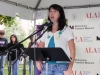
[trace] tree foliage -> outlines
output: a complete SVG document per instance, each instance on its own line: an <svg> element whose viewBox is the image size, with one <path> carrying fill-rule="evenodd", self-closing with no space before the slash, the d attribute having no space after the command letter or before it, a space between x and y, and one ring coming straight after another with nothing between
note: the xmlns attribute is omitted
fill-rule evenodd
<svg viewBox="0 0 100 75"><path fill-rule="evenodd" d="M19 16L20 15L16 14L16 17L12 17L8 16L0 15L0 25L4 25L5 29L4 29L6 33L5 36L8 40L9 41L10 41L10 37L12 34L16 34L18 38L19 41L24 40L22 39L26 38L26 34L22 27L19 25L20 21L19 20ZM25 40L27 41L23 42L24 46L27 47L27 43L28 45L29 40Z"/></svg>
<svg viewBox="0 0 100 75"><path fill-rule="evenodd" d="M11 27L9 27L5 26L5 33L6 31L5 36L8 40L10 43L10 36L13 34L17 35L18 40L19 42L26 38L26 34L22 27L19 25ZM29 40L25 40L27 41L23 42L24 46L25 47L29 46L28 45Z"/></svg>
<svg viewBox="0 0 100 75"><path fill-rule="evenodd" d="M14 17L7 16L1 15L0 16L0 24L3 25L8 26L6 27L11 27L13 25L17 25L16 21L15 21Z"/></svg>

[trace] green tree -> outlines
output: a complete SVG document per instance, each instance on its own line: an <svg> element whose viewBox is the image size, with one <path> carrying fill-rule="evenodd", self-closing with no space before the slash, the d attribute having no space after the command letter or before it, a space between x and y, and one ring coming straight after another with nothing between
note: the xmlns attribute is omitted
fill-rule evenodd
<svg viewBox="0 0 100 75"><path fill-rule="evenodd" d="M0 24L3 25L10 27L13 25L17 25L17 22L16 22L14 17L7 16L1 15L0 16Z"/></svg>
<svg viewBox="0 0 100 75"><path fill-rule="evenodd" d="M47 23L47 19L44 19L43 21L43 25L46 21Z"/></svg>
<svg viewBox="0 0 100 75"><path fill-rule="evenodd" d="M0 24L5 26L5 29L4 29L6 33L5 36L8 40L9 41L10 41L10 37L12 34L16 34L18 38L19 41L23 40L26 36L25 31L21 28L23 27L19 26L19 22L20 23L18 19L19 19L19 15L17 13L15 18L13 17L8 16L0 15ZM23 41L24 46L26 47L28 43L28 41L27 39L24 43Z"/></svg>
<svg viewBox="0 0 100 75"><path fill-rule="evenodd" d="M20 25L14 26L14 25L10 27L5 26L5 29L4 29L6 33L5 36L8 40L9 42L10 40L10 36L13 34L17 35L18 39L18 41L22 41L25 37L26 39L26 34L22 27ZM29 41L27 39L24 43L23 41L24 47L27 47Z"/></svg>
<svg viewBox="0 0 100 75"><path fill-rule="evenodd" d="M68 25L68 19L66 19L66 25Z"/></svg>

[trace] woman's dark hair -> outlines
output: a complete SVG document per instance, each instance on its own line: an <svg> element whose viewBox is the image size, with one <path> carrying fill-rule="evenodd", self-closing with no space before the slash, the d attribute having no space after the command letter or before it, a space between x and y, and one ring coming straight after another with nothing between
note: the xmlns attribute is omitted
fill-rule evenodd
<svg viewBox="0 0 100 75"><path fill-rule="evenodd" d="M66 21L65 14L63 9L60 5L54 4L50 6L49 9L49 13L51 8L52 8L59 12L60 16L58 19L58 30L61 30L65 27L63 26L68 26L66 25ZM52 26L51 25L48 29L48 31L51 31L52 30ZM48 20L50 20L51 21L49 17L48 15Z"/></svg>
<svg viewBox="0 0 100 75"><path fill-rule="evenodd" d="M13 33L10 37L10 43L13 43L12 38L12 36L15 37L15 44L18 43L18 40L16 35L14 34Z"/></svg>

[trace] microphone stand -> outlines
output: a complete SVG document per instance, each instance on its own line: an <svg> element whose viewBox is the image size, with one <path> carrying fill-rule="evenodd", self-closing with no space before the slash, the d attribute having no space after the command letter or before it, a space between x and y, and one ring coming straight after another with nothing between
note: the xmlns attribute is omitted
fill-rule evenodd
<svg viewBox="0 0 100 75"><path fill-rule="evenodd" d="M11 75L11 56L12 52L11 51L18 51L15 49L13 49L8 53L9 64L8 67L8 75ZM17 53L16 52L16 54L17 54Z"/></svg>
<svg viewBox="0 0 100 75"><path fill-rule="evenodd" d="M11 52L7 53L9 54L9 61L8 71L8 75L11 75L11 55L10 54L13 54Z"/></svg>
<svg viewBox="0 0 100 75"><path fill-rule="evenodd" d="M34 43L34 61L36 61L36 54L35 49L36 41ZM36 75L36 62L34 62L34 75ZM35 35L35 40L36 40L36 36Z"/></svg>
<svg viewBox="0 0 100 75"><path fill-rule="evenodd" d="M26 59L27 55L23 54L24 61L23 68L23 75L27 74L26 73ZM20 49L23 51L23 49L21 47ZM16 60L18 60L17 58Z"/></svg>

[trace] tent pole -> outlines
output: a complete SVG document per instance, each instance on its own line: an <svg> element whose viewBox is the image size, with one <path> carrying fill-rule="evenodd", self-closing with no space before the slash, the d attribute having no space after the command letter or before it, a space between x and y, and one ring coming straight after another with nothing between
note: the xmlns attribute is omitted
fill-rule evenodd
<svg viewBox="0 0 100 75"><path fill-rule="evenodd" d="M35 49L36 51L35 46L34 44L34 64L33 62L34 66L34 75L36 75L37 70L36 67L36 53ZM36 19L37 11L35 9L34 14L34 29L33 29L35 32L36 28ZM35 41L37 35L38 34L36 34L33 36ZM36 45L36 42L35 43Z"/></svg>
<svg viewBox="0 0 100 75"><path fill-rule="evenodd" d="M35 15L33 15L34 19L34 29L32 30L34 30L38 29L36 27L36 22L37 10L41 2L41 0L37 0L39 1L37 3L33 14ZM34 75L38 74L37 73L36 62L36 53L35 49L36 51L35 47L36 43L35 41L34 50L34 64L33 62L34 66ZM34 39L35 40L37 36L37 33L34 37L33 35Z"/></svg>

